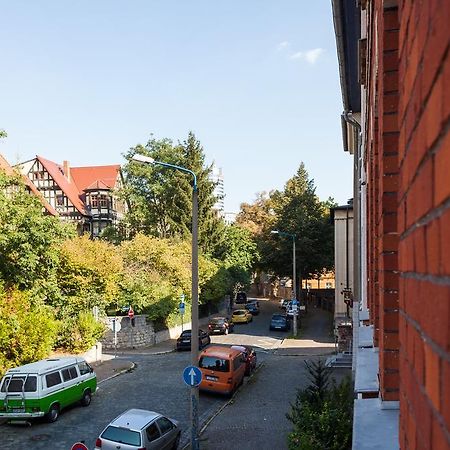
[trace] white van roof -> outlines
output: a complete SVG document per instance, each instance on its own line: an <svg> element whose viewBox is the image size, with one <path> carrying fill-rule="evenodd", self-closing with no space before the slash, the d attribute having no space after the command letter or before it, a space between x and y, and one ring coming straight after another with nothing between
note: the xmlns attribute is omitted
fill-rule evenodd
<svg viewBox="0 0 450 450"><path fill-rule="evenodd" d="M33 373L38 375L62 368L76 363L84 361L84 359L80 357L62 357L60 358L50 358L32 363L28 364L15 368L9 369L5 375L24 373L25 374Z"/></svg>

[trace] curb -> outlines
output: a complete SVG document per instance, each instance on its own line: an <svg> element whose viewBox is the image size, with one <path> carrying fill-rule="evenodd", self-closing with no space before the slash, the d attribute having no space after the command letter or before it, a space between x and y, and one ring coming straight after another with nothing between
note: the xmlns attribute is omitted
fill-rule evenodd
<svg viewBox="0 0 450 450"><path fill-rule="evenodd" d="M106 378L102 380L98 381L97 386L118 376L131 371L136 367L136 363L132 363L131 367L124 369L118 372L113 375Z"/></svg>
<svg viewBox="0 0 450 450"><path fill-rule="evenodd" d="M312 353L306 354L306 353L286 354L278 353L274 352L274 355L278 356L291 357L299 357L297 356L305 357L309 356L311 357L326 356L330 355L335 354L334 350L333 352L322 353L318 353L310 354Z"/></svg>

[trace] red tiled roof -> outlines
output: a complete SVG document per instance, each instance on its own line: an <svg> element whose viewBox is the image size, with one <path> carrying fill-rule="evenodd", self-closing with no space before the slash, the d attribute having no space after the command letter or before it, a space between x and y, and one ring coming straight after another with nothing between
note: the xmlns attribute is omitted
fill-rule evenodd
<svg viewBox="0 0 450 450"><path fill-rule="evenodd" d="M37 158L48 172L55 182L67 196L73 205L81 214L85 215L89 215L85 209L84 205L79 196L79 192L76 185L68 180L65 175L62 166L59 165L40 156L37 156Z"/></svg>
<svg viewBox="0 0 450 450"><path fill-rule="evenodd" d="M70 174L80 193L80 194L89 189L115 189L117 180L120 169L120 165L109 165L107 166L76 167L70 168Z"/></svg>
<svg viewBox="0 0 450 450"><path fill-rule="evenodd" d="M0 168L4 170L7 175L18 175L18 174L22 176L24 181L27 186L40 201L48 213L54 216L58 215L57 211L52 207L38 190L35 186L26 175L19 174L21 173L15 170L6 160L1 154L0 157Z"/></svg>

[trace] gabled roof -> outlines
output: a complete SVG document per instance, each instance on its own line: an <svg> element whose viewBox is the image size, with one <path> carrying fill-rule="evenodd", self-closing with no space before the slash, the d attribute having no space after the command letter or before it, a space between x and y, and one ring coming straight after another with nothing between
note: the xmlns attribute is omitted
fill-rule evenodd
<svg viewBox="0 0 450 450"><path fill-rule="evenodd" d="M70 182L64 173L62 166L59 165L40 156L36 157L48 172L55 182L61 189L69 199L73 205L81 214L86 215L90 215L85 209L84 205L79 196L79 192L75 183Z"/></svg>
<svg viewBox="0 0 450 450"><path fill-rule="evenodd" d="M95 189L115 189L120 169L120 165L108 165L106 166L70 167L70 174L80 193L86 190Z"/></svg>
<svg viewBox="0 0 450 450"><path fill-rule="evenodd" d="M27 176L23 175L17 170L14 169L6 160L1 154L0 157L0 168L4 170L6 174L11 176L14 175L21 175L26 185L30 190L40 201L45 209L50 215L57 216L58 214L56 210L51 206L34 185Z"/></svg>

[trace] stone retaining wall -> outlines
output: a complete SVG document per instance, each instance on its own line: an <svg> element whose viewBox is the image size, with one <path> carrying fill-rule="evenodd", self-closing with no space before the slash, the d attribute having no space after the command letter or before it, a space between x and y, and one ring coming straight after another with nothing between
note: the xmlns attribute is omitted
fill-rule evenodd
<svg viewBox="0 0 450 450"><path fill-rule="evenodd" d="M115 318L120 325L120 329L117 333L117 348L139 348L151 346L167 340L178 338L182 331L181 325L161 331L155 332L153 322L147 319L146 315L136 315L134 319L136 325L132 328L130 318L126 316L120 316ZM104 349L114 349L114 333L109 327L101 341ZM204 325L208 323L209 318L207 317L199 320L200 325ZM183 324L183 329L190 329L191 325L190 321ZM108 324L112 322L113 317L107 317L106 320ZM222 302L220 310L223 314L225 310Z"/></svg>

